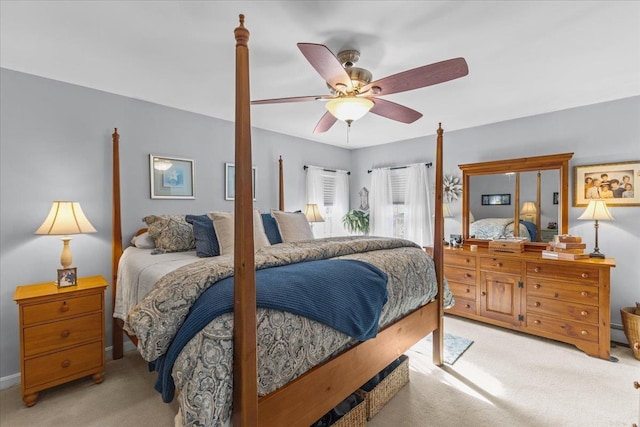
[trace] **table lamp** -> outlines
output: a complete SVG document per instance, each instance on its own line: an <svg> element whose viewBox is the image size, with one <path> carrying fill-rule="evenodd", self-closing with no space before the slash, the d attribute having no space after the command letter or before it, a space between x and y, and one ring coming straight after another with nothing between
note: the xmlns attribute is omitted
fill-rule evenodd
<svg viewBox="0 0 640 427"><path fill-rule="evenodd" d="M605 201L600 199L596 200L591 200L588 205L585 211L581 216L576 219L581 220L595 220L595 247L593 251L590 255L591 258L605 258L605 255L599 251L598 244L598 229L599 227L598 220L615 220L608 209Z"/></svg>
<svg viewBox="0 0 640 427"><path fill-rule="evenodd" d="M68 235L90 233L95 233L96 230L85 216L78 202L64 201L54 201L50 211L47 217L41 226L36 230L35 234L50 235L62 235L63 248L60 260L63 268L66 269L70 267L72 263L72 255L69 244L71 239Z"/></svg>
<svg viewBox="0 0 640 427"><path fill-rule="evenodd" d="M535 217L537 210L534 202L528 201L529 202L524 202L521 211L521 215L525 221L534 222L535 222Z"/></svg>
<svg viewBox="0 0 640 427"><path fill-rule="evenodd" d="M324 218L321 215L317 204L307 204L305 207L304 214L311 226L312 227L313 227L313 223L320 222L324 222Z"/></svg>

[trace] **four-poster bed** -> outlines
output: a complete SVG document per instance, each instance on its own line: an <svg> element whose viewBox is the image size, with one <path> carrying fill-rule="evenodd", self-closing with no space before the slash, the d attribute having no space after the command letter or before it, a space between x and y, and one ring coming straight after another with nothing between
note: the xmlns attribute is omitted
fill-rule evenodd
<svg viewBox="0 0 640 427"><path fill-rule="evenodd" d="M233 326L233 361L232 368L233 388L232 420L234 426L310 425L397 358L420 339L433 332L433 362L442 365L443 338L442 317L445 292L442 273L442 193L436 191L433 263L417 245L385 241L375 238L352 238L348 245L366 247L365 252L349 252L335 239L312 242L283 243L259 252L254 251L254 212L252 196L252 168L249 112L250 108L248 64L248 32L244 27L242 14L236 31L236 186L233 259L224 267L233 274L233 315L230 322ZM300 374L296 373L284 384L259 396L259 382L262 388L270 380L259 377L259 351L259 342L265 347L261 321L266 315L256 307L256 270L275 264L269 251L277 254L276 258L297 257L305 251L329 253L328 258L350 258L380 265L392 270L383 260L398 253L410 260L426 260L420 270L410 274L422 279L410 281L416 293L423 293L421 302L402 314L394 311L393 299L386 304L381 316L386 322L374 338L349 342L326 350L336 353ZM174 326L165 322L151 323L157 315L159 319L165 314L154 312L163 303L171 305L176 301L157 300L139 305L132 311L130 329L137 331L141 341L139 348L142 354L155 352L165 337L157 334L160 329ZM117 269L122 250L118 155L119 136L116 131L113 136L114 150L114 204L113 285L117 284ZM183 350L176 358L180 398L187 398L191 391L184 379L189 371L197 371L196 365L203 360L189 361L193 354ZM171 273L158 282L159 288L153 290L145 300L152 300L159 295L171 295L191 279ZM436 188L442 188L442 130L439 126L437 133L436 158ZM123 346L122 320L114 319L113 340L114 358L121 357ZM284 211L282 162L279 158L279 209ZM435 288L432 295L418 286L427 286L427 270L433 275ZM181 411L192 402L181 401ZM403 292L390 289L390 295ZM202 375L204 370L189 375ZM195 336L202 340L202 331ZM403 271L406 265L396 267ZM205 261L192 264L200 266ZM172 308L172 313L181 310ZM116 292L113 288L114 304ZM177 300L176 307L183 302ZM319 327L313 323L311 329ZM155 359L151 354L147 360Z"/></svg>

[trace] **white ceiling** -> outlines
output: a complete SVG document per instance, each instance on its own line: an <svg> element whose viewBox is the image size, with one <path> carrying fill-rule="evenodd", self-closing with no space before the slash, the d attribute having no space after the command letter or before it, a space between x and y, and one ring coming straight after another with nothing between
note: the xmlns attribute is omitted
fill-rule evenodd
<svg viewBox="0 0 640 427"><path fill-rule="evenodd" d="M358 66L371 70L374 80L405 70L451 58L464 56L470 68L468 77L386 98L421 112L424 116L413 124L402 124L371 114L353 124L346 146L346 124L339 122L328 132L315 137L311 132L325 110L322 101L303 103L252 106L252 126L353 149L433 134L438 122L448 131L632 96L640 95L640 1L184 1L0 1L0 66L7 68L232 121L234 117L235 42L233 34L240 12L246 15L245 25L250 31L251 99L327 94L327 86L295 46L298 41L325 44L335 53L344 48L357 48L362 52Z"/></svg>

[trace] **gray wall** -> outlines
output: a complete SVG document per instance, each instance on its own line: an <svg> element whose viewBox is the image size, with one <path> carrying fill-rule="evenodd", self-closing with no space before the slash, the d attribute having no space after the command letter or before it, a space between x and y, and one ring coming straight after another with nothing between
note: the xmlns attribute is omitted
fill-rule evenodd
<svg viewBox="0 0 640 427"><path fill-rule="evenodd" d="M232 210L233 202L224 200L224 162L234 162L234 127L233 123L9 70L2 68L0 76L1 90L0 127L1 189L0 248L0 386L4 387L19 380L19 346L17 306L12 300L16 285L54 280L63 244L58 237L33 235L50 210L52 200L72 200L80 202L86 215L98 232L94 234L74 236L71 244L73 263L81 276L100 274L111 283L111 135L115 126L120 132L123 232L127 239L142 225L141 217L153 213L205 213L211 210ZM349 150L255 129L252 135L254 163L257 168L257 208L267 211L278 206L278 156L283 155L285 174L285 207L292 210L305 208L305 186L303 165L308 164L349 170L351 155ZM149 187L149 153L195 159L195 200L151 200ZM107 341L111 346L111 288L107 289Z"/></svg>
<svg viewBox="0 0 640 427"><path fill-rule="evenodd" d="M0 387L19 381L18 309L12 298L16 285L54 280L62 245L57 237L32 234L44 219L53 200L80 201L87 216L98 231L94 234L75 236L70 244L80 275L101 274L110 282L111 242L111 134L116 126L121 136L121 160L123 219L124 235L128 237L143 224L140 218L149 213L204 213L211 209L231 210L232 202L224 201L224 162L233 161L234 128L232 123L107 93L3 69L0 73L0 177L1 183L0 210ZM572 166L640 159L640 96L627 99L453 132L445 132L445 173L460 174L457 164L524 156L575 151ZM277 157L283 155L285 167L285 198L287 210L304 207L304 164L351 170L352 207L359 206L358 190L363 186L371 189L367 169L433 160L436 135L353 151L260 130L253 130L253 150L258 176L256 208L267 210L277 206ZM620 324L619 308L640 300L640 228L637 224L640 207L611 208L616 222L601 223L600 248L608 255L616 258L618 266L612 272L612 321ZM195 158L195 200L150 200L148 153ZM583 208L570 208L570 232L583 236L591 248L593 244L593 223L575 220ZM446 234L460 232L460 206L459 201L451 206L457 218L446 219ZM110 317L107 313L108 326L107 337L110 345ZM110 313L111 292L109 287L107 298ZM616 339L624 340L618 330Z"/></svg>
<svg viewBox="0 0 640 427"><path fill-rule="evenodd" d="M570 152L575 152L569 166L609 163L628 161L640 161L640 96L492 124L448 133L444 122L444 173L461 175L458 164ZM611 317L613 326L612 337L618 341L627 342L621 330L614 328L621 325L620 308L634 305L640 298L640 207L610 207L615 222L600 222L599 247L603 253L616 259L617 267L611 270ZM435 134L437 123L433 125L434 133L426 137L366 148L353 151L351 204L357 206L358 200L353 190L365 186L370 189L370 177L366 172L373 167L392 166L432 160L435 155ZM569 232L583 237L589 249L593 249L595 232L592 221L576 221L585 208L571 206L573 194L573 171L570 170L570 183ZM455 202L451 206L454 217L445 220L445 235L461 233L461 202ZM430 180L433 186L433 168Z"/></svg>

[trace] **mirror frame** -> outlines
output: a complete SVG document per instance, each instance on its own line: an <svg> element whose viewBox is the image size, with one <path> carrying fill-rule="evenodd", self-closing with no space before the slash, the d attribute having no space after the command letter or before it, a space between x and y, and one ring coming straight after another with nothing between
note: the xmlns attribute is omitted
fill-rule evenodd
<svg viewBox="0 0 640 427"><path fill-rule="evenodd" d="M474 244L480 246L488 246L489 240L469 238L469 200L470 176L489 175L549 170L559 170L559 196L558 231L562 234L568 234L569 170L569 161L573 156L574 152L541 156L510 159L458 165L462 172L463 189L462 196L462 235L465 245ZM515 201L514 220L519 217L519 174L517 174L517 183L515 191ZM548 245L544 242L530 242L524 246L531 249L542 250Z"/></svg>

